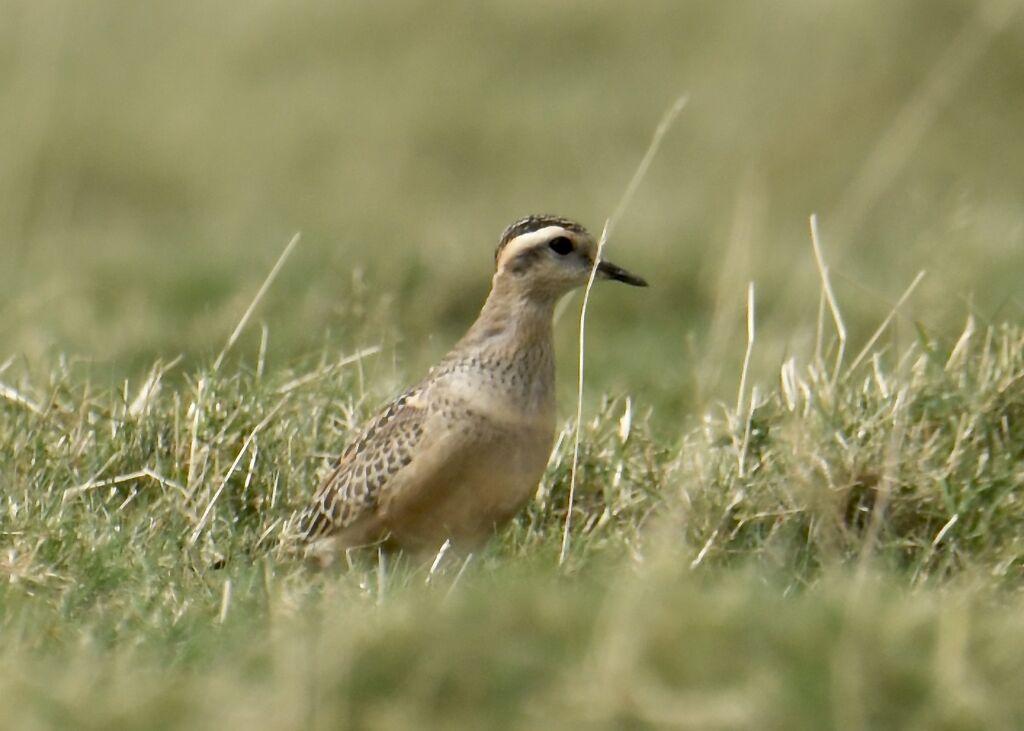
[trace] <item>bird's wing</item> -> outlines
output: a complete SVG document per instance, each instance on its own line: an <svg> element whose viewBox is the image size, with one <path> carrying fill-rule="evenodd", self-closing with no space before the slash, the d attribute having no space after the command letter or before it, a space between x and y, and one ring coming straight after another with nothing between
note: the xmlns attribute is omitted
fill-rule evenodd
<svg viewBox="0 0 1024 731"><path fill-rule="evenodd" d="M298 532L302 539L310 541L341 530L376 507L391 478L402 468L412 463L417 446L423 438L428 411L421 398L421 389L414 388L400 396L369 422L359 436L344 451L337 465L329 474L316 492L311 505L299 515L297 520Z"/></svg>

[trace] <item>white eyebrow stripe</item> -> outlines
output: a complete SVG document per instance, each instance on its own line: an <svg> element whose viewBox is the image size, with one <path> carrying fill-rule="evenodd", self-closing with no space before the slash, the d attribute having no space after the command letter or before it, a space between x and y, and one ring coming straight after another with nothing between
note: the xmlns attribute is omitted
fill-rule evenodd
<svg viewBox="0 0 1024 731"><path fill-rule="evenodd" d="M561 226L554 225L519 235L512 240L503 248L497 267L500 271L505 264L520 253L539 244L550 240L559 235L567 237L575 241L577 235Z"/></svg>

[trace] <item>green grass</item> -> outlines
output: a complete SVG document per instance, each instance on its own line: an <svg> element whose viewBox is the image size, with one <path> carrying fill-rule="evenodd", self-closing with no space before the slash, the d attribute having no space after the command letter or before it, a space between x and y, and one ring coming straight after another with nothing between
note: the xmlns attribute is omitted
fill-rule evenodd
<svg viewBox="0 0 1024 731"><path fill-rule="evenodd" d="M0 726L15 728L364 728L1021 729L1024 644L1024 302L1020 285L1024 175L1021 16L1013 3L925 0L766 5L595 2L429 5L403 0L386 6L274 0L245 8L225 0L151 6L0 1L0 543ZM586 397L571 552L558 564L571 464L575 307L558 324L561 437L539 490L525 511L479 555L428 564L361 554L347 571L316 572L277 543L283 526L359 423L452 344L484 299L496 235L514 217L538 210L576 216L597 230L616 202L667 103L685 91L690 100L609 244L608 257L651 279L649 291L601 286L589 308ZM221 367L211 364L294 231L304 236ZM818 212L823 249L848 339L837 341L806 224ZM756 284L756 338L745 370L747 282ZM906 300L895 306L921 269L928 272Z"/></svg>
<svg viewBox="0 0 1024 731"><path fill-rule="evenodd" d="M21 383L1 401L0 462L10 491L5 495L0 688L6 717L39 724L143 727L284 726L447 727L640 724L711 728L1015 728L1024 718L1016 683L1024 653L1021 595L1024 545L1020 537L1024 406L1024 330L1003 326L966 333L952 353L921 340L887 367L886 358L833 379L823 361L786 365L780 387L762 391L752 412L724 410L670 445L652 437L649 420L632 401L610 400L585 424L572 548L567 564L558 567L559 537L567 506L571 436L568 423L538 494L517 521L470 563L452 558L433 570L409 559L363 555L344 573L313 571L276 542L284 520L307 499L324 451L342 443L370 405L357 392L356 363L301 373L199 372L181 390L152 379L146 392L97 390L87 381L56 369L49 384Z"/></svg>

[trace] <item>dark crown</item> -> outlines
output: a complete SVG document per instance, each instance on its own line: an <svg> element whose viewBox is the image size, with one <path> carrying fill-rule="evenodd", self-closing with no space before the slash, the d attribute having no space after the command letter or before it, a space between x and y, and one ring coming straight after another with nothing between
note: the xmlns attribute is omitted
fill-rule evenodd
<svg viewBox="0 0 1024 731"><path fill-rule="evenodd" d="M502 252L509 242L519 236L551 226L559 226L567 230L582 234L587 234L586 229L580 224L570 219L552 215L535 214L519 219L507 227L502 234L497 248L495 252L495 263L499 259Z"/></svg>

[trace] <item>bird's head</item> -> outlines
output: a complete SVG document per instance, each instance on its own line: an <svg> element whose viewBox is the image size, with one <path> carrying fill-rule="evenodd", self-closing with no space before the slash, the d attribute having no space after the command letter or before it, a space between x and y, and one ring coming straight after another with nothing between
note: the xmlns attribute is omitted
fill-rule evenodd
<svg viewBox="0 0 1024 731"><path fill-rule="evenodd" d="M570 291L587 284L597 253L597 243L592 235L580 224L568 219L547 215L534 215L516 221L504 231L495 254L496 262L495 285L501 283L525 294L542 299L557 299ZM597 263L596 278L616 280L634 286L647 287L645 280L610 262L602 260Z"/></svg>

